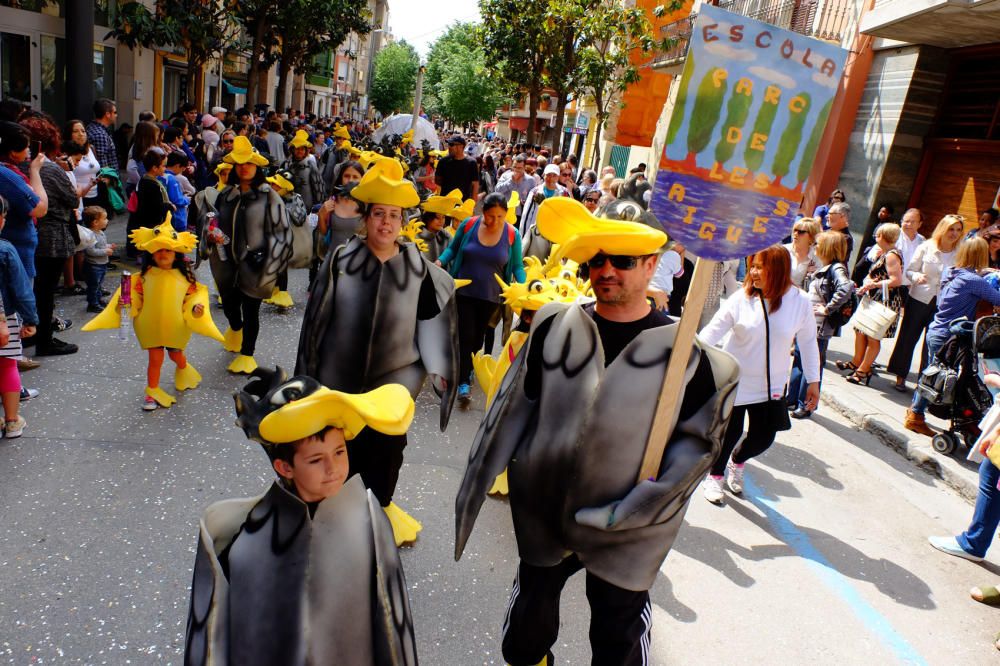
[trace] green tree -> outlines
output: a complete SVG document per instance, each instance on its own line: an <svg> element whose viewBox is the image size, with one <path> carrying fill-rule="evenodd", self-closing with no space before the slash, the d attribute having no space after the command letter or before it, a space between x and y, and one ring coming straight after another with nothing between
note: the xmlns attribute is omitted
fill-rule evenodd
<svg viewBox="0 0 1000 666"><path fill-rule="evenodd" d="M109 37L113 37L130 49L159 47L179 45L184 47L187 59L187 88L184 92L187 100L203 106L204 78L204 67L208 61L236 43L236 35L229 6L232 2L206 2L202 0L157 0L152 12L142 2L134 1L125 2L119 6Z"/></svg>
<svg viewBox="0 0 1000 666"><path fill-rule="evenodd" d="M727 113L721 128L720 139L716 146L715 153L716 162L721 166L733 156L737 144L729 141L730 128L743 129L749 114L749 110L753 100L752 88L741 88L737 83L727 106Z"/></svg>
<svg viewBox="0 0 1000 666"><path fill-rule="evenodd" d="M826 125L832 107L833 99L832 97L821 109L816 120L797 170L797 189L801 189L808 177L815 159Z"/></svg>
<svg viewBox="0 0 1000 666"><path fill-rule="evenodd" d="M232 15L240 24L249 40L250 60L246 101L246 106L252 109L260 100L261 80L273 64L277 61L280 30L276 29L279 13L285 0L226 0L230 5Z"/></svg>
<svg viewBox="0 0 1000 666"><path fill-rule="evenodd" d="M404 40L387 46L378 53L375 59L373 76L369 92L370 102L384 117L400 110L409 111L412 104L419 64L419 57L415 49Z"/></svg>
<svg viewBox="0 0 1000 666"><path fill-rule="evenodd" d="M692 53L688 53L681 77L678 93L668 128L665 145L670 146L674 141L683 123L688 94L689 84L693 76L695 65L695 59Z"/></svg>
<svg viewBox="0 0 1000 666"><path fill-rule="evenodd" d="M465 125L492 118L505 99L486 74L483 54L480 48L474 51L455 54L447 64L440 86L440 101L443 115L456 124Z"/></svg>
<svg viewBox="0 0 1000 666"><path fill-rule="evenodd" d="M483 21L480 37L483 48L490 61L492 74L508 89L516 91L522 88L527 89L529 117L527 132L527 143L534 143L535 125L538 107L542 92L543 75L545 70L547 41L546 26L549 17L547 3L539 0L478 0Z"/></svg>
<svg viewBox="0 0 1000 666"><path fill-rule="evenodd" d="M797 98L803 100L801 104L796 105L795 109L790 108L789 119L779 141L778 148L773 161L772 170L775 176L773 183L780 186L783 177L788 174L791 164L798 152L802 139L804 125L810 108L811 98L808 93L800 92L793 101Z"/></svg>
<svg viewBox="0 0 1000 666"><path fill-rule="evenodd" d="M448 64L453 58L460 57L462 53L478 49L482 53L476 24L456 21L449 26L444 33L433 42L428 51L425 74L423 81L423 105L431 114L446 115L441 102L441 85Z"/></svg>
<svg viewBox="0 0 1000 666"><path fill-rule="evenodd" d="M668 50L674 40L654 38L651 26L642 9L635 7L627 7L618 2L597 2L582 17L576 54L580 90L592 97L596 110L597 130L595 134L594 168L600 164L600 138L614 105L628 86L640 80L639 70L631 55L636 51L646 54L654 50ZM668 8L660 4L654 11L655 16L661 16L669 9L678 9L681 3L677 0L673 0Z"/></svg>
<svg viewBox="0 0 1000 666"><path fill-rule="evenodd" d="M720 118L722 106L727 89L727 79L718 75L726 73L722 68L712 67L703 77L698 87L693 108L690 115L687 140L688 150L688 156L687 161L693 163L695 155L706 148L711 138L712 133Z"/></svg>
<svg viewBox="0 0 1000 666"><path fill-rule="evenodd" d="M780 91L775 93L765 92L765 97L759 110L752 130L753 134L748 141L744 153L744 158L747 168L753 171L758 171L763 163L764 151L761 143L766 141L774 121L780 99ZM764 138L760 141L754 139L758 135ZM754 147L762 148L758 150Z"/></svg>

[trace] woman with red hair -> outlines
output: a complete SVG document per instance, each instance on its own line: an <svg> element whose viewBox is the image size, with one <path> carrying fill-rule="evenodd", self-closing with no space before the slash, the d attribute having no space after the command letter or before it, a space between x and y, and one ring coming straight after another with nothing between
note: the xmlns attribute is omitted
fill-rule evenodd
<svg viewBox="0 0 1000 666"><path fill-rule="evenodd" d="M722 347L739 361L740 375L732 416L724 436L722 449L706 480L705 497L712 503L723 504L723 481L732 493L741 494L743 487L743 469L746 461L763 453L774 441L778 426L769 401L783 399L790 372L790 352L793 342L798 342L806 383L806 409L813 411L818 404L820 370L816 323L809 296L792 283L790 254L778 244L759 252L748 259L749 269L743 290L730 296L699 335L708 344L718 344L729 334ZM745 438L740 446L736 446L744 432L744 421L748 421Z"/></svg>

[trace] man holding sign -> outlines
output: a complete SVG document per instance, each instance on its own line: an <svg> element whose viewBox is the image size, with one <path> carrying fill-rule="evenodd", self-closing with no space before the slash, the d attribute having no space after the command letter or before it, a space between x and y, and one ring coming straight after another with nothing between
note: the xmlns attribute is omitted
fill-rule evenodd
<svg viewBox="0 0 1000 666"><path fill-rule="evenodd" d="M662 437L651 434L677 329L667 316L651 308L645 295L666 235L643 224L597 218L571 198L552 198L539 205L537 223L544 237L559 245L560 256L588 265L597 303L545 305L535 316L528 339L511 366L478 431L456 502L456 558L461 556L492 479L507 466L510 497L520 561L504 626L503 655L507 663L517 666L550 662L559 627L559 596L568 577L585 568L592 615L590 635L594 664L643 664L647 661L651 623L649 591L679 530L689 497L720 451L738 377L736 361L724 352L695 342L681 346L684 373L670 389L678 402L677 425ZM649 444L654 439L660 452L654 472L636 483Z"/></svg>

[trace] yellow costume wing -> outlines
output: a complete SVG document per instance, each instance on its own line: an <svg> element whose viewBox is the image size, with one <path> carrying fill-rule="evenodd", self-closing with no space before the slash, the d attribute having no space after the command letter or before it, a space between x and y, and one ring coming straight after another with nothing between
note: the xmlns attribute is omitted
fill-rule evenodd
<svg viewBox="0 0 1000 666"><path fill-rule="evenodd" d="M121 288L119 287L110 298L107 305L104 310L84 325L81 330L87 332L104 329L116 329L120 327L121 323L120 313L118 308L121 294ZM139 278L138 274L132 274L131 279L133 297L137 295L135 289ZM130 315L134 318L138 312L138 308L133 308Z"/></svg>
<svg viewBox="0 0 1000 666"><path fill-rule="evenodd" d="M488 392L492 384L493 377L495 373L497 365L497 361L491 356L481 351L474 353L473 360L473 365L474 373L478 383L484 392ZM491 397L487 394L487 401Z"/></svg>
<svg viewBox="0 0 1000 666"><path fill-rule="evenodd" d="M198 283L194 294L187 297L183 307L183 315L184 321L189 329L194 332L222 343L225 339L215 324L211 314L208 289L205 285ZM199 317L194 317L193 310L196 305L203 305L204 313Z"/></svg>

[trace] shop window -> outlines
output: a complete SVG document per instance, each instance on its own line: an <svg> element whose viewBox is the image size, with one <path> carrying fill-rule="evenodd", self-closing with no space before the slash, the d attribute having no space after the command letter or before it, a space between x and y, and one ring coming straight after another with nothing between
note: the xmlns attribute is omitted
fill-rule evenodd
<svg viewBox="0 0 1000 666"><path fill-rule="evenodd" d="M67 0L0 0L0 6L41 13L60 18L65 18L65 8ZM95 14L95 24L102 26L110 26L116 14L117 6L117 0L94 0Z"/></svg>
<svg viewBox="0 0 1000 666"><path fill-rule="evenodd" d="M64 39L43 34L40 39L41 59L41 108L59 120L63 122L66 108L65 93L66 52ZM93 78L95 99L103 97L115 99L115 48L96 43L93 49Z"/></svg>

